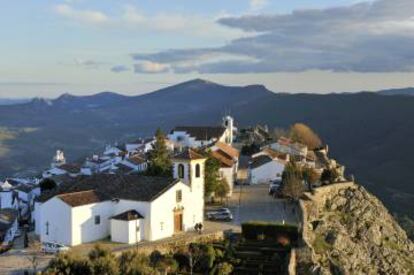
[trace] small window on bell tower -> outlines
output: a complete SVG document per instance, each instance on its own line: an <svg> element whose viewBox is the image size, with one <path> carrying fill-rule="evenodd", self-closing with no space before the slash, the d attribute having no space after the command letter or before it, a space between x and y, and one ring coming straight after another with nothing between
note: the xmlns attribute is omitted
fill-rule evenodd
<svg viewBox="0 0 414 275"><path fill-rule="evenodd" d="M184 165L182 164L178 164L178 176L180 179L184 179Z"/></svg>
<svg viewBox="0 0 414 275"><path fill-rule="evenodd" d="M198 178L201 176L201 171L200 164L196 164L195 169L195 177Z"/></svg>

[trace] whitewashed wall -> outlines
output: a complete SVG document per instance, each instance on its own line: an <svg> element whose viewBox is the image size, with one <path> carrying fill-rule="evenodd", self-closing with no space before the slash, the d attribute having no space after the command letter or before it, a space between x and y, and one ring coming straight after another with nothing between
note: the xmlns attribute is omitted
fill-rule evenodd
<svg viewBox="0 0 414 275"><path fill-rule="evenodd" d="M110 219L113 215L113 211L114 203L111 201L99 202L101 203L90 204L72 208L72 217L71 221L72 239L71 245L78 245L78 244L90 242L105 238L110 235ZM100 215L100 224L95 224L95 216Z"/></svg>
<svg viewBox="0 0 414 275"><path fill-rule="evenodd" d="M133 209L140 213L144 218L144 219L141 224L142 238L144 240L150 240L151 224L150 225L151 215L151 209L150 202L146 202L127 200L120 200L119 202L114 205L114 209L113 216L125 212L125 211Z"/></svg>
<svg viewBox="0 0 414 275"><path fill-rule="evenodd" d="M72 245L73 243L71 236L72 229L71 224L71 207L56 197L54 197L41 205L39 211L39 220L36 220L36 226L40 233L40 240L43 242L54 242L61 243L67 245ZM49 227L48 234L47 233L46 223L49 223Z"/></svg>
<svg viewBox="0 0 414 275"><path fill-rule="evenodd" d="M144 228L142 227L143 219L129 221L117 220L111 219L111 240L114 242L132 244L140 242L142 240ZM139 227L139 232L137 232L137 227Z"/></svg>
<svg viewBox="0 0 414 275"><path fill-rule="evenodd" d="M284 170L285 165L277 161L271 161L259 167L253 169L249 169L249 175L250 183L253 184L268 183L273 180L281 179L281 176Z"/></svg>
<svg viewBox="0 0 414 275"><path fill-rule="evenodd" d="M9 190L11 191L6 191L0 192L0 208L14 208L13 203L13 191Z"/></svg>

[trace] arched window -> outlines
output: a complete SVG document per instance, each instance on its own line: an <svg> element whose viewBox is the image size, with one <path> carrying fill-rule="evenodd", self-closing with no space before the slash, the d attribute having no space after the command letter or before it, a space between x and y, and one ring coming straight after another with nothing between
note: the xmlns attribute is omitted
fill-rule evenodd
<svg viewBox="0 0 414 275"><path fill-rule="evenodd" d="M196 164L195 169L195 174L196 178L199 178L201 174L200 165L201 164Z"/></svg>
<svg viewBox="0 0 414 275"><path fill-rule="evenodd" d="M184 165L182 164L178 164L178 177L182 179L184 178Z"/></svg>

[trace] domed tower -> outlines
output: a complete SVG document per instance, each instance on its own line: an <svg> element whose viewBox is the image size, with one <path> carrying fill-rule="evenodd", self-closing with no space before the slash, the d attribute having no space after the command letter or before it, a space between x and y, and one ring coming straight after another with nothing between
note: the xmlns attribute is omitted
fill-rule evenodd
<svg viewBox="0 0 414 275"><path fill-rule="evenodd" d="M226 143L228 144L232 144L233 140L234 124L234 119L230 116L228 115L223 118L223 125L226 129L227 134L226 135Z"/></svg>
<svg viewBox="0 0 414 275"><path fill-rule="evenodd" d="M57 149L56 154L53 158L51 165L52 168L58 167L66 163L66 159L65 159L63 151Z"/></svg>

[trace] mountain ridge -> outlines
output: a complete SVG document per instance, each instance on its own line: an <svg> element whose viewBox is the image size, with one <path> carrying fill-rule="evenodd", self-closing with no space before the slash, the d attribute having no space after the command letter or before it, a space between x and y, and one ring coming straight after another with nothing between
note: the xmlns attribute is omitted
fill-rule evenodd
<svg viewBox="0 0 414 275"><path fill-rule="evenodd" d="M387 202L387 206L392 206L392 210L407 209L414 207L414 185L407 182L412 170L411 157L414 153L414 141L406 137L414 136L414 121L410 118L414 117L414 97L398 96L386 96L376 93L330 94L293 94L275 93L260 85L236 86L226 86L201 80L196 80L171 86L148 94L133 96L125 96L111 93L98 96L80 97L65 96L58 101L39 99L37 104L29 103L7 106L0 106L0 130L15 133L12 139L0 139L0 176L18 175L29 170L38 171L47 167L55 150L63 149L70 160L81 159L92 153L101 151L107 143L122 142L138 137L152 135L158 126L167 131L177 125L216 125L221 122L221 117L229 112L234 116L239 127L251 126L257 123L266 124L270 127L287 127L297 122L303 122L314 128L329 145L333 156L347 166L349 172L355 175L357 179ZM107 99L115 96L115 100ZM404 153L399 149L404 147Z"/></svg>

